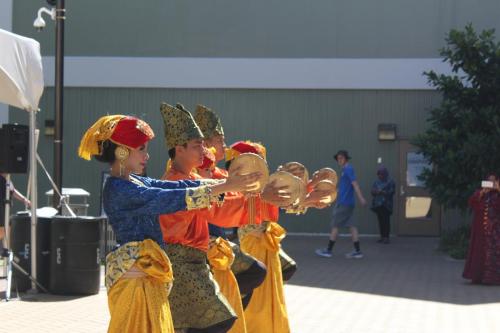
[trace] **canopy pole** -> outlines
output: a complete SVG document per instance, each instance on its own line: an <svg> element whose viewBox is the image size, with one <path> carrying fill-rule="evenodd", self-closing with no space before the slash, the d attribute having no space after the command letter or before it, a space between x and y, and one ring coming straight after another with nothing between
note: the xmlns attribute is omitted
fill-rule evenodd
<svg viewBox="0 0 500 333"><path fill-rule="evenodd" d="M29 149L30 177L31 181L30 186L31 216L31 250L30 248L31 256L31 275L35 281L37 278L37 216L36 212L37 206L37 157L36 121L36 116L37 110L31 110L29 119L30 127L29 141L30 151ZM31 290L37 292L36 283L32 279Z"/></svg>
<svg viewBox="0 0 500 333"><path fill-rule="evenodd" d="M62 191L62 174L63 168L62 164L63 146L63 99L64 77L64 32L65 10L65 0L57 0L56 5L56 46L55 69L55 118L54 153L54 180L60 194ZM53 202L53 207L59 210L61 209L60 202L61 198L54 191Z"/></svg>

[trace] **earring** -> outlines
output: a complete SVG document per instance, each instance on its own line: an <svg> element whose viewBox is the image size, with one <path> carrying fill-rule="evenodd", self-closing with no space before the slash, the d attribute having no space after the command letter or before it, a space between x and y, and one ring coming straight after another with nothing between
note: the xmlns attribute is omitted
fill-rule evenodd
<svg viewBox="0 0 500 333"><path fill-rule="evenodd" d="M124 169L123 162L127 159L129 155L129 151L126 147L120 146L118 146L115 150L115 152L114 153L116 158L119 162L120 166L119 175L122 176L123 174Z"/></svg>

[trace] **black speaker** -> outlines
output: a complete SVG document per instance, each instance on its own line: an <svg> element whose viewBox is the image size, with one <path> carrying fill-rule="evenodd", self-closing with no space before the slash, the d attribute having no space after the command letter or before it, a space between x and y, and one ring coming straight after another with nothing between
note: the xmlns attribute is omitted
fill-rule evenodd
<svg viewBox="0 0 500 333"><path fill-rule="evenodd" d="M28 166L29 134L29 127L25 125L13 124L4 124L0 130L0 172L5 173L26 173Z"/></svg>
<svg viewBox="0 0 500 333"><path fill-rule="evenodd" d="M102 226L105 220L105 217L99 217L79 216L74 218L63 216L54 216L51 224L50 245L50 284L49 282L50 291L55 294L71 295L78 294L98 294L100 287L100 246L102 235Z"/></svg>

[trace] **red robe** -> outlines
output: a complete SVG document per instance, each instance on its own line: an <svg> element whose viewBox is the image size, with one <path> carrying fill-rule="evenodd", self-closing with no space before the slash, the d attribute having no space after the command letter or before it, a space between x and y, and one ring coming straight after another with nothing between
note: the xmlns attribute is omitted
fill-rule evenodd
<svg viewBox="0 0 500 333"><path fill-rule="evenodd" d="M497 191L492 191L485 194L481 197L479 189L473 194L469 200L469 204L473 211L474 216L471 233L469 248L464 270L463 277L472 281L472 283L493 284L500 285L500 193Z"/></svg>

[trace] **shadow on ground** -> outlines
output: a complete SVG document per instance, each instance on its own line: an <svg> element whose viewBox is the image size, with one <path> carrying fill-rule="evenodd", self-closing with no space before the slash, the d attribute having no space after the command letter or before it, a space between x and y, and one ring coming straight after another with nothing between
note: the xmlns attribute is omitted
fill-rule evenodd
<svg viewBox="0 0 500 333"><path fill-rule="evenodd" d="M92 295L62 295L50 294L40 292L36 293L28 293L23 292L21 293L17 293L13 291L11 294L11 300L16 301L21 300L19 301L32 302L62 302L74 300L86 297L94 296ZM0 293L0 301L5 301L5 286L2 286ZM105 287L101 285L100 292L105 292Z"/></svg>
<svg viewBox="0 0 500 333"><path fill-rule="evenodd" d="M365 238L360 241L365 258L357 260L353 259L345 259L344 254L353 250L350 239L340 238L334 248L334 256L330 258L320 258L313 253L316 248L325 247L327 241L327 237L316 237L288 236L283 242L283 249L297 261L299 269L288 284L320 288L336 289L351 292L373 294L419 300L466 305L493 303L500 302L500 286L490 286L472 285L461 277L464 262L453 260L437 251L438 238L423 238L403 237L395 238L389 246L376 243L376 238Z"/></svg>

